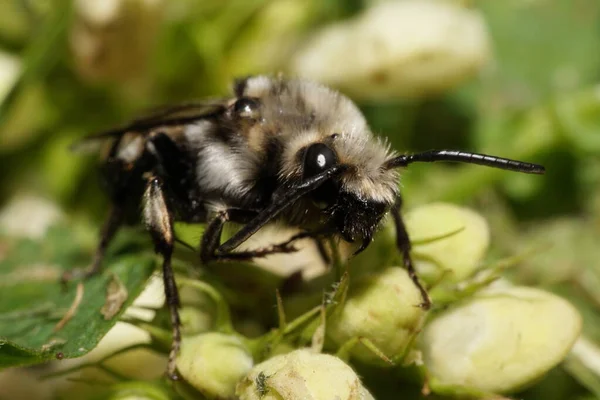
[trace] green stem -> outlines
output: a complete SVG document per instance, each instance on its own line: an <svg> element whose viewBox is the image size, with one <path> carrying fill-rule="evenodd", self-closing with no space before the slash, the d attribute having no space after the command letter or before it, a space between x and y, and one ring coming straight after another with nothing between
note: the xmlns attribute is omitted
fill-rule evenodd
<svg viewBox="0 0 600 400"><path fill-rule="evenodd" d="M211 286L201 281L184 278L180 278L178 283L197 289L206 294L215 302L216 308L216 315L215 326L216 330L225 333L234 333L234 331L231 320L230 310L228 305L220 293Z"/></svg>

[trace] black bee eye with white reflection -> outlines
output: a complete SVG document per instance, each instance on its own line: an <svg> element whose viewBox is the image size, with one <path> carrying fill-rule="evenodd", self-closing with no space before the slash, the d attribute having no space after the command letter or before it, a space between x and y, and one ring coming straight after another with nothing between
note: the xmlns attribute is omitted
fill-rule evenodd
<svg viewBox="0 0 600 400"><path fill-rule="evenodd" d="M338 163L337 156L331 148L322 143L316 143L309 146L304 153L303 168L303 175L304 179L314 176L330 168ZM326 209L334 204L338 196L340 188L340 183L336 180L329 180L323 184L311 193L311 197L314 204L321 209Z"/></svg>
<svg viewBox="0 0 600 400"><path fill-rule="evenodd" d="M304 156L303 171L304 178L310 177L324 171L333 166L337 163L337 158L333 150L323 143L316 143L311 145L307 148Z"/></svg>
<svg viewBox="0 0 600 400"><path fill-rule="evenodd" d="M260 104L258 100L250 97L240 97L233 105L233 111L235 115L242 118L255 119L259 117L259 112Z"/></svg>

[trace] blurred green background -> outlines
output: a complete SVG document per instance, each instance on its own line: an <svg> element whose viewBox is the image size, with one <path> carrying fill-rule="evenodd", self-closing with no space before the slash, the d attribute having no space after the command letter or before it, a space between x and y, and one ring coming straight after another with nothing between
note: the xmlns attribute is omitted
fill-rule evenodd
<svg viewBox="0 0 600 400"><path fill-rule="evenodd" d="M232 78L259 73L300 75L320 80L350 94L362 108L374 131L389 138L394 148L400 152L444 148L469 150L540 163L548 168L545 177L530 176L476 167L449 165L418 165L404 172L403 191L407 207L440 199L470 205L486 216L492 227L492 259L533 248L541 249L510 272L517 282L545 287L571 299L584 315L586 336L600 344L600 62L600 3L596 0L444 1L456 14L433 16L423 12L404 24L406 37L383 25L375 36L387 52L373 52L367 63L361 49L377 47L368 41L366 10L383 2L374 0L104 0L4 0L0 2L0 207L28 196L44 198L68 215L101 223L107 204L99 182L96 157L71 153L68 146L80 137L121 123L150 107L206 97L227 95ZM576 398L569 393L585 394L586 379L580 374L577 381L558 370L528 393L528 398L551 399ZM340 42L321 38L322 29L333 29ZM440 25L465 27L473 23L476 29L440 31ZM403 48L403 42L420 44L427 52ZM405 70L429 72L396 80ZM384 80L385 95L373 89ZM597 376L586 384L598 385ZM483 35L472 45L473 35Z"/></svg>

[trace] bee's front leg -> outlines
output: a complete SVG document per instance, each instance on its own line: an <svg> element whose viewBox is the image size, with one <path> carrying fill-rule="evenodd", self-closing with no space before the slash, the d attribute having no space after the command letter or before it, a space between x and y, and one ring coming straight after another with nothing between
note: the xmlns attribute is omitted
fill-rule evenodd
<svg viewBox="0 0 600 400"><path fill-rule="evenodd" d="M244 251L222 251L220 241L223 228L226 222L230 221L251 220L257 212L238 209L229 209L218 212L207 226L202 239L200 255L201 261L205 264L211 261L240 261L263 257L273 254L290 253L297 251L293 244L296 241L305 238L314 236L311 232L302 232L295 235L283 242L272 245L268 247ZM243 226L241 232L246 228Z"/></svg>
<svg viewBox="0 0 600 400"><path fill-rule="evenodd" d="M173 252L174 242L173 219L168 207L162 187L162 183L159 177L153 175L148 178L146 189L144 195L143 218L147 229L151 234L155 247L155 251L163 256L163 264L162 269L165 294L167 306L170 313L173 339L167 367L167 374L170 379L177 380L178 378L175 372L176 366L176 358L181 345L181 340L179 308L180 304L179 297L171 264L171 257Z"/></svg>
<svg viewBox="0 0 600 400"><path fill-rule="evenodd" d="M293 184L280 187L273 195L273 202L259 211L253 211L234 209L221 211L209 224L203 236L201 247L201 258L204 263L217 259L249 259L277 253L287 253L297 251L291 243L305 237L314 237L322 234L317 232L303 232L293 237L289 240L266 248L253 251L237 252L233 251L264 226L274 220L286 209L290 207L303 196L313 191L324 183L348 170L350 166L343 164L338 164L314 176ZM239 221L241 216L246 223L241 229L224 243L220 244L221 233L224 225L228 220Z"/></svg>
<svg viewBox="0 0 600 400"><path fill-rule="evenodd" d="M429 295L426 290L422 285L418 277L413 264L410 252L411 250L411 244L405 224L400 213L402 202L401 198L399 196L391 211L395 225L396 231L396 238L397 246L403 258L404 266L415 285L420 291L423 301L419 306L426 310L430 308L432 303Z"/></svg>

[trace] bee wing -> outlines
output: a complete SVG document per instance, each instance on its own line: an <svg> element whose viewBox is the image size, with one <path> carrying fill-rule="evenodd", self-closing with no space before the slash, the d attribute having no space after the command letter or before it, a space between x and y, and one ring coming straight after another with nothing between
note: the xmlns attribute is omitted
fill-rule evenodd
<svg viewBox="0 0 600 400"><path fill-rule="evenodd" d="M227 99L207 102L187 103L173 106L157 108L147 113L143 116L135 119L123 126L102 132L90 135L76 142L71 146L71 150L85 153L94 152L101 148L106 141L110 139L118 138L128 132L134 132L146 134L159 127L182 125L221 114L227 109Z"/></svg>
<svg viewBox="0 0 600 400"><path fill-rule="evenodd" d="M125 131L143 131L151 129L157 126L165 125L169 126L182 124L213 116L219 115L226 110L226 100L218 100L218 101L186 103L167 107L161 107L153 110L141 117L135 119L126 127Z"/></svg>

